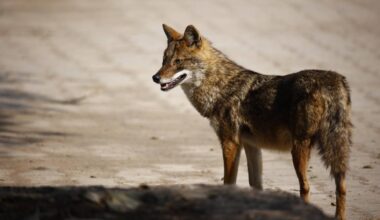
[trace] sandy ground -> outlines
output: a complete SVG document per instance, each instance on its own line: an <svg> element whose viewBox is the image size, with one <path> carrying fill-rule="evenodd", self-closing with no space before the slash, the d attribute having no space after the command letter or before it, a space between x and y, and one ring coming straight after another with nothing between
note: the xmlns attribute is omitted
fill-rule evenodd
<svg viewBox="0 0 380 220"><path fill-rule="evenodd" d="M161 24L166 23L182 31L189 23L193 24L221 50L242 65L259 72L271 74L285 74L308 68L333 69L347 76L352 88L354 132L354 141L348 178L348 219L380 219L380 148L380 88L380 2L375 0L321 1L272 0L250 1L180 1L176 3L168 1L70 1L37 0L31 1L1 0L0 8L0 185L23 186L52 185L78 185L135 186L142 183L155 184L180 184L197 183L220 184L222 175L222 159L219 144L207 120L198 115L179 88L164 94L150 78L159 69L166 40ZM281 189L298 194L298 183L292 166L290 154L265 151L264 156L264 188L269 189ZM314 151L309 171L311 186L311 201L331 215L334 211L334 184ZM239 186L248 186L246 162L243 155L238 180Z"/></svg>

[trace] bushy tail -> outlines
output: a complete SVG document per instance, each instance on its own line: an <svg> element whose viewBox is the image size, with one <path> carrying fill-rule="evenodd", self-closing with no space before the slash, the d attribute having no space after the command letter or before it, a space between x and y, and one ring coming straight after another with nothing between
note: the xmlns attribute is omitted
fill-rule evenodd
<svg viewBox="0 0 380 220"><path fill-rule="evenodd" d="M327 100L326 107L327 107L325 116L322 122L319 138L319 151L326 166L331 168L330 172L332 176L339 174L344 175L348 168L348 160L350 151L350 147L352 143L352 133L351 112L351 108L350 91L347 83L345 79L343 79L341 88L334 96Z"/></svg>

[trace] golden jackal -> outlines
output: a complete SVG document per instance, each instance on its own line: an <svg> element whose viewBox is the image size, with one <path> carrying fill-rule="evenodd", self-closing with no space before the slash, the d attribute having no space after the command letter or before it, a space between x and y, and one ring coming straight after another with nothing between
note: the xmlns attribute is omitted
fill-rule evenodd
<svg viewBox="0 0 380 220"><path fill-rule="evenodd" d="M309 186L306 174L311 147L316 146L326 166L330 168L336 184L336 218L345 219L345 198L346 192L345 179L351 142L350 95L347 81L343 76L331 71L313 70L305 70L284 76L270 75L265 75L246 69L232 61L212 46L208 40L202 37L194 26L189 25L183 35L166 25L163 26L168 42L164 55L161 69L153 76L153 80L161 85L161 90L166 91L180 85L190 101L200 114L210 120L211 124L219 138L222 146L224 163L224 184L232 184L236 182L238 164L241 147L244 147L248 162L249 182L252 187L262 189L262 169L261 148L291 151L294 166L300 185L300 196L308 202Z"/></svg>

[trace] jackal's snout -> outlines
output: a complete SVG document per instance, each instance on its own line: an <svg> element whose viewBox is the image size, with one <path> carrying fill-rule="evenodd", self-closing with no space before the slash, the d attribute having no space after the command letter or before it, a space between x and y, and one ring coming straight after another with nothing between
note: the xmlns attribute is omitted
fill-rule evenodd
<svg viewBox="0 0 380 220"><path fill-rule="evenodd" d="M160 81L161 77L160 77L159 73L156 73L156 74L152 76L153 81L156 83L160 83Z"/></svg>

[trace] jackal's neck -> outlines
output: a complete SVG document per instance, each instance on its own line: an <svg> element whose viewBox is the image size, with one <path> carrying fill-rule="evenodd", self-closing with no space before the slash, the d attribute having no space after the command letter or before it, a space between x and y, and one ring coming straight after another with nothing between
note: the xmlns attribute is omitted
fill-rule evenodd
<svg viewBox="0 0 380 220"><path fill-rule="evenodd" d="M182 87L189 100L202 116L211 117L215 110L216 103L222 99L226 89L228 89L228 85L232 79L242 72L247 70L231 60L220 51L208 45L210 47L202 53L202 58L203 64L201 68L199 68L198 72L193 73L196 80L192 83L186 83L182 84Z"/></svg>

